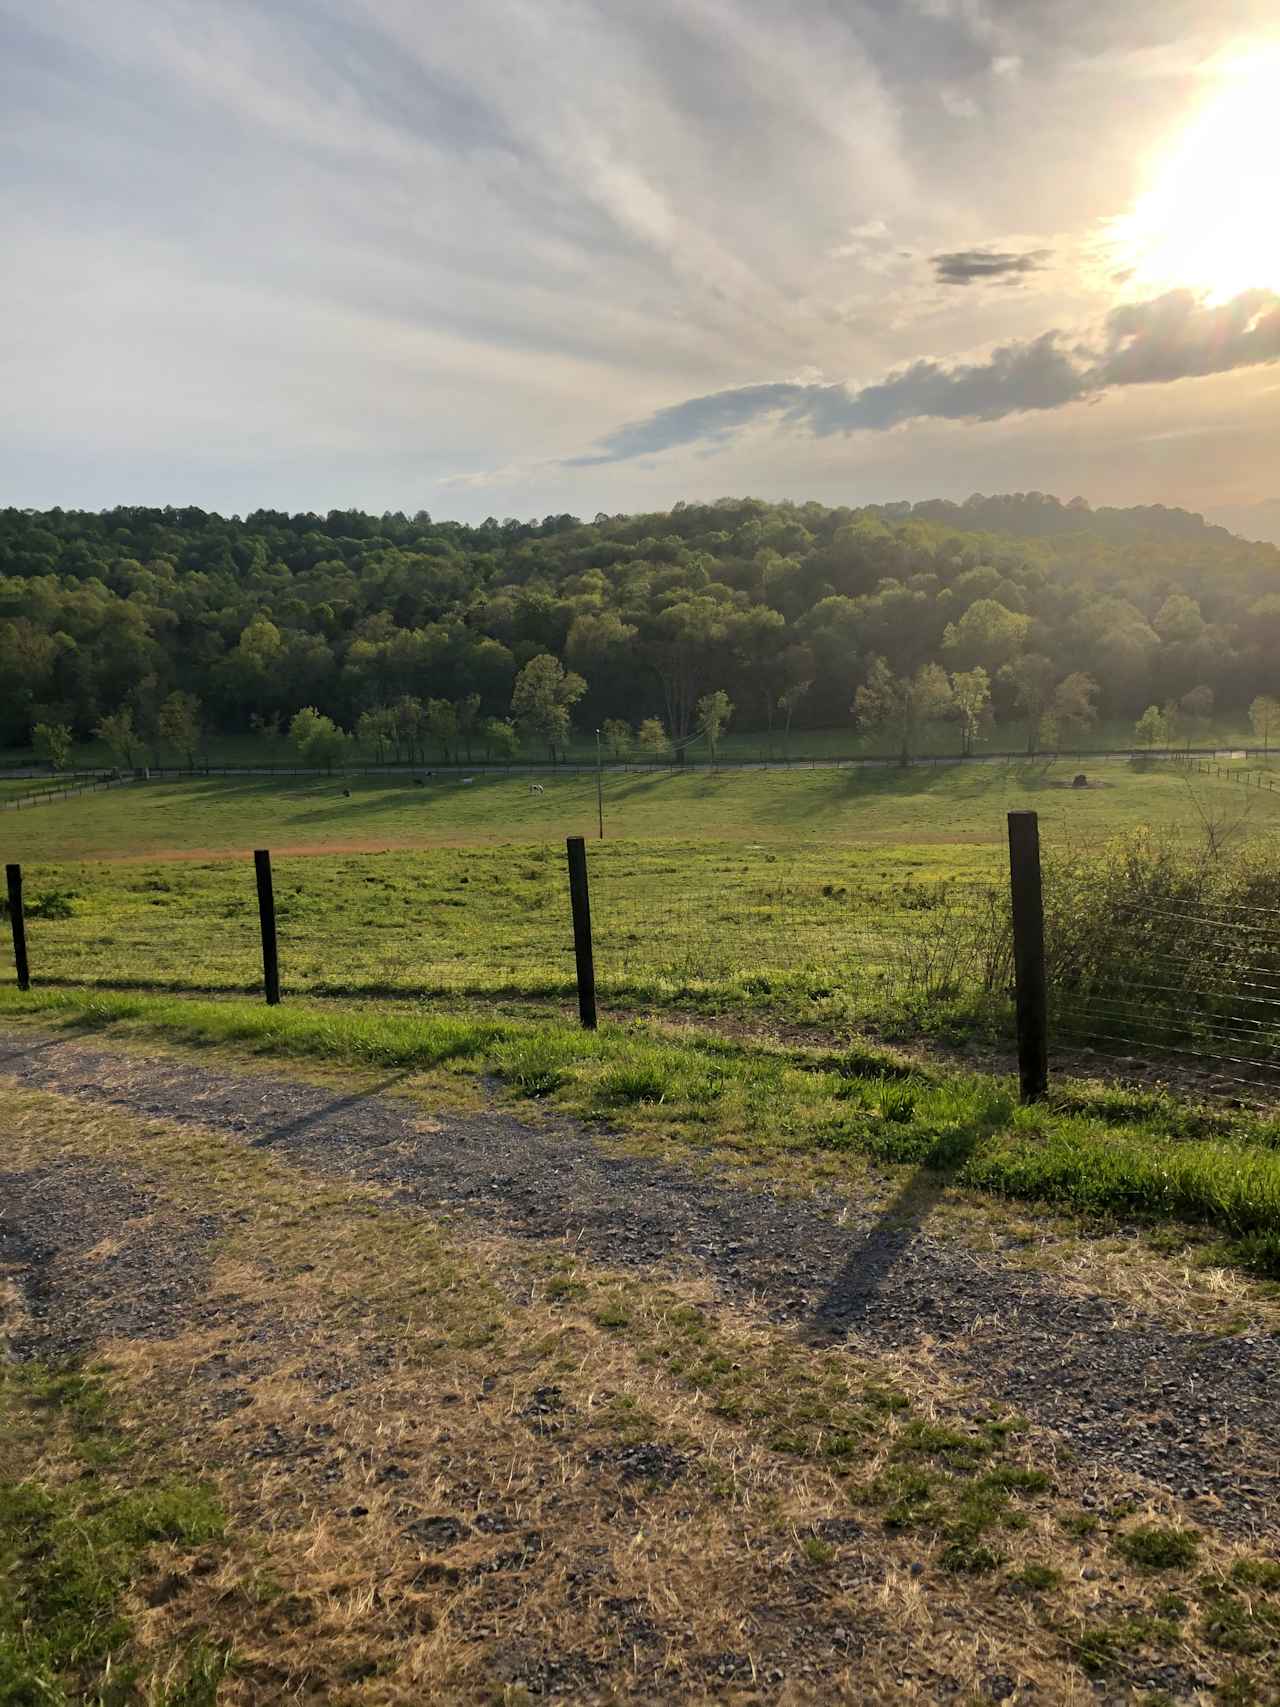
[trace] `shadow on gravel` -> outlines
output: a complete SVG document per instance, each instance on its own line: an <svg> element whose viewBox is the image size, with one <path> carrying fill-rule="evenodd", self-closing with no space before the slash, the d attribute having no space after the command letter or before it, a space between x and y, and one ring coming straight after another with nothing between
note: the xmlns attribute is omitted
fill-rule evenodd
<svg viewBox="0 0 1280 1707"><path fill-rule="evenodd" d="M955 1137L943 1164L918 1166L851 1249L840 1270L830 1283L807 1326L807 1336L816 1341L830 1341L857 1327L862 1320L873 1317L895 1269L902 1263L919 1237L923 1227L957 1178L985 1129L985 1123Z"/></svg>
<svg viewBox="0 0 1280 1707"><path fill-rule="evenodd" d="M39 1052L55 1048L66 1040L54 1037L37 1043L24 1044L19 1047L0 1050L0 1066L8 1062L23 1060Z"/></svg>
<svg viewBox="0 0 1280 1707"><path fill-rule="evenodd" d="M274 1127L248 1140L249 1147L269 1148L292 1140L308 1130L371 1100L383 1096L394 1087L412 1076L413 1070L406 1068L395 1073L379 1083L329 1102L282 1126Z"/></svg>

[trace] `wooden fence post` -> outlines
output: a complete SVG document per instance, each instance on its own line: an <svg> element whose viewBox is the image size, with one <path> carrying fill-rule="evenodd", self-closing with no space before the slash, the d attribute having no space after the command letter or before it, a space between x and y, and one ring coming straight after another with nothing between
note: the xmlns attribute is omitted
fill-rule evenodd
<svg viewBox="0 0 1280 1707"><path fill-rule="evenodd" d="M580 1021L583 1028L595 1030L597 1026L596 997L587 867L584 838L568 837L566 841L571 909L573 925Z"/></svg>
<svg viewBox="0 0 1280 1707"><path fill-rule="evenodd" d="M12 932L18 988L24 992L30 989L30 977L23 905L21 865L16 863L6 865L7 896Z"/></svg>
<svg viewBox="0 0 1280 1707"><path fill-rule="evenodd" d="M1042 885L1037 814L1032 811L1009 812L1008 825L1019 1070L1022 1103L1033 1103L1043 1099L1048 1089L1047 1039L1047 997L1045 964Z"/></svg>
<svg viewBox="0 0 1280 1707"><path fill-rule="evenodd" d="M255 850L254 856L261 929L265 998L268 1005L277 1005L280 1001L280 991L277 936L270 854L269 850Z"/></svg>

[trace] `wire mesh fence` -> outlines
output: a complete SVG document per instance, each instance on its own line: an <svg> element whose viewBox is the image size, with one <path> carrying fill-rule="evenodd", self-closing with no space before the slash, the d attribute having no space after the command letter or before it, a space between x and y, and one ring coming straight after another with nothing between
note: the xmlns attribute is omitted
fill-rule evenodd
<svg viewBox="0 0 1280 1707"><path fill-rule="evenodd" d="M1280 911L1236 901L1197 906L1167 900L1159 906L1143 899L1107 909L1105 938L1087 952L1081 952L1080 931L1052 931L1049 963L1053 1030L1059 1044L1089 1047L1104 1056L1164 1062L1241 1087L1280 1082Z"/></svg>

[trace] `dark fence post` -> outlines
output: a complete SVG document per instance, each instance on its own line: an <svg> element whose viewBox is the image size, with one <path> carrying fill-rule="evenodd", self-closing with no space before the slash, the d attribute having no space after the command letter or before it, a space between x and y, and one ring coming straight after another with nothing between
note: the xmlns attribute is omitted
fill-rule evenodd
<svg viewBox="0 0 1280 1707"><path fill-rule="evenodd" d="M576 963L579 1009L581 1025L587 1029L597 1029L595 980L585 840L580 836L567 838L567 856Z"/></svg>
<svg viewBox="0 0 1280 1707"><path fill-rule="evenodd" d="M21 865L9 863L6 867L7 897L11 923L18 988L26 992L30 987L30 977L23 905Z"/></svg>
<svg viewBox="0 0 1280 1707"><path fill-rule="evenodd" d="M280 1001L280 991L276 924L270 854L269 850L255 850L254 856L261 929L265 996L268 1005L277 1005Z"/></svg>
<svg viewBox="0 0 1280 1707"><path fill-rule="evenodd" d="M1008 823L1019 1070L1022 1103L1032 1103L1045 1098L1048 1084L1047 1041L1047 998L1044 941L1042 885L1037 814L1032 811L1009 812Z"/></svg>

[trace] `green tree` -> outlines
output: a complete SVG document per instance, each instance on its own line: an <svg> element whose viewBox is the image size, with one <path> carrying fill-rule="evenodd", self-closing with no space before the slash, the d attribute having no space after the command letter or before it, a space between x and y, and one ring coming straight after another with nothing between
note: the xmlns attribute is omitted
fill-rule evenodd
<svg viewBox="0 0 1280 1707"><path fill-rule="evenodd" d="M423 743L426 731L426 709L421 700L414 696L405 694L399 698L391 709L394 723L397 760L403 756L411 763L417 762L424 753Z"/></svg>
<svg viewBox="0 0 1280 1707"><path fill-rule="evenodd" d="M458 730L457 708L447 700L432 698L426 704L426 727L431 738L439 746L444 763L451 763L453 746Z"/></svg>
<svg viewBox="0 0 1280 1707"><path fill-rule="evenodd" d="M963 754L971 754L982 731L989 725L991 693L989 674L982 666L975 666L972 670L956 672L951 677L952 696L961 727Z"/></svg>
<svg viewBox="0 0 1280 1707"><path fill-rule="evenodd" d="M350 744L350 737L328 716L320 713L313 707L305 707L295 714L290 723L290 739L304 766L323 769L330 773L346 757Z"/></svg>
<svg viewBox="0 0 1280 1707"><path fill-rule="evenodd" d="M980 598L970 605L958 623L947 623L942 642L943 651L953 663L964 669L980 666L993 672L1012 662L1025 645L1031 623L1029 616L1009 610L996 599Z"/></svg>
<svg viewBox="0 0 1280 1707"><path fill-rule="evenodd" d="M1168 745L1169 737L1168 725L1165 713L1159 706L1153 705L1147 707L1134 726L1134 731L1137 741L1149 749Z"/></svg>
<svg viewBox="0 0 1280 1707"><path fill-rule="evenodd" d="M872 660L867 682L857 690L853 710L861 726L882 731L898 745L900 762L907 765L918 749L920 738L928 725L946 716L954 707L952 689L945 672L936 664L924 664L912 675L894 675L883 656Z"/></svg>
<svg viewBox="0 0 1280 1707"><path fill-rule="evenodd" d="M1027 752L1032 755L1037 749L1042 719L1049 707L1056 671L1052 661L1041 653L1026 653L1000 670L998 680L1010 694L1015 707L1025 717L1027 732Z"/></svg>
<svg viewBox="0 0 1280 1707"><path fill-rule="evenodd" d="M1280 701L1269 695L1258 695L1249 705L1249 718L1251 727L1255 737L1262 745L1265 751L1269 750L1269 742L1272 736L1280 732Z"/></svg>
<svg viewBox="0 0 1280 1707"><path fill-rule="evenodd" d="M651 717L643 720L640 724L637 734L637 744L640 749L657 757L668 755L671 749L671 744L665 728L660 719Z"/></svg>
<svg viewBox="0 0 1280 1707"><path fill-rule="evenodd" d="M385 763L396 737L396 722L394 713L390 708L380 707L364 711L357 720L356 735L362 749L373 752L376 764Z"/></svg>
<svg viewBox="0 0 1280 1707"><path fill-rule="evenodd" d="M1193 735L1203 736L1211 725L1215 703L1214 690L1205 683L1191 689L1182 695L1178 703L1182 725L1188 738L1188 745Z"/></svg>
<svg viewBox="0 0 1280 1707"><path fill-rule="evenodd" d="M727 693L721 689L702 696L697 703L697 727L707 743L712 764L716 762L719 739L732 717L734 707Z"/></svg>
<svg viewBox="0 0 1280 1707"><path fill-rule="evenodd" d="M1049 704L1048 715L1053 718L1056 745L1058 739L1069 745L1073 738L1078 741L1080 734L1096 720L1096 701L1099 690L1096 682L1084 672L1073 672L1062 680L1055 689Z"/></svg>
<svg viewBox="0 0 1280 1707"><path fill-rule="evenodd" d="M126 707L114 713L105 715L99 719L93 730L94 735L105 744L118 765L127 769L133 768L140 753L139 738L134 728L132 711Z"/></svg>
<svg viewBox="0 0 1280 1707"><path fill-rule="evenodd" d="M553 762L568 742L570 733L570 709L586 692L586 682L575 672L566 672L557 657L543 653L529 660L517 677L511 703L513 719L526 742L540 741L548 747Z"/></svg>
<svg viewBox="0 0 1280 1707"><path fill-rule="evenodd" d="M466 761L469 765L472 761L472 744L479 726L479 715L482 703L480 694L473 692L458 700L455 706L457 730L462 739Z"/></svg>
<svg viewBox="0 0 1280 1707"><path fill-rule="evenodd" d="M791 681L778 697L778 707L784 712L784 741L788 754L790 750L790 738L793 719L796 710L813 685L812 678Z"/></svg>
<svg viewBox="0 0 1280 1707"><path fill-rule="evenodd" d="M630 754L635 738L632 728L627 722L617 719L611 718L605 720L602 727L602 734L606 750L611 758L619 762L624 761Z"/></svg>
<svg viewBox="0 0 1280 1707"><path fill-rule="evenodd" d="M194 771L202 734L202 721L200 700L193 694L175 690L163 701L157 714L157 732L160 738L185 757L189 768Z"/></svg>
<svg viewBox="0 0 1280 1707"><path fill-rule="evenodd" d="M69 767L73 747L72 732L66 724L41 722L35 725L32 734L32 744L37 757L47 763L54 772L61 772Z"/></svg>
<svg viewBox="0 0 1280 1707"><path fill-rule="evenodd" d="M520 748L520 734L512 722L505 719L489 718L483 725L480 732L487 758L509 763L518 755Z"/></svg>

